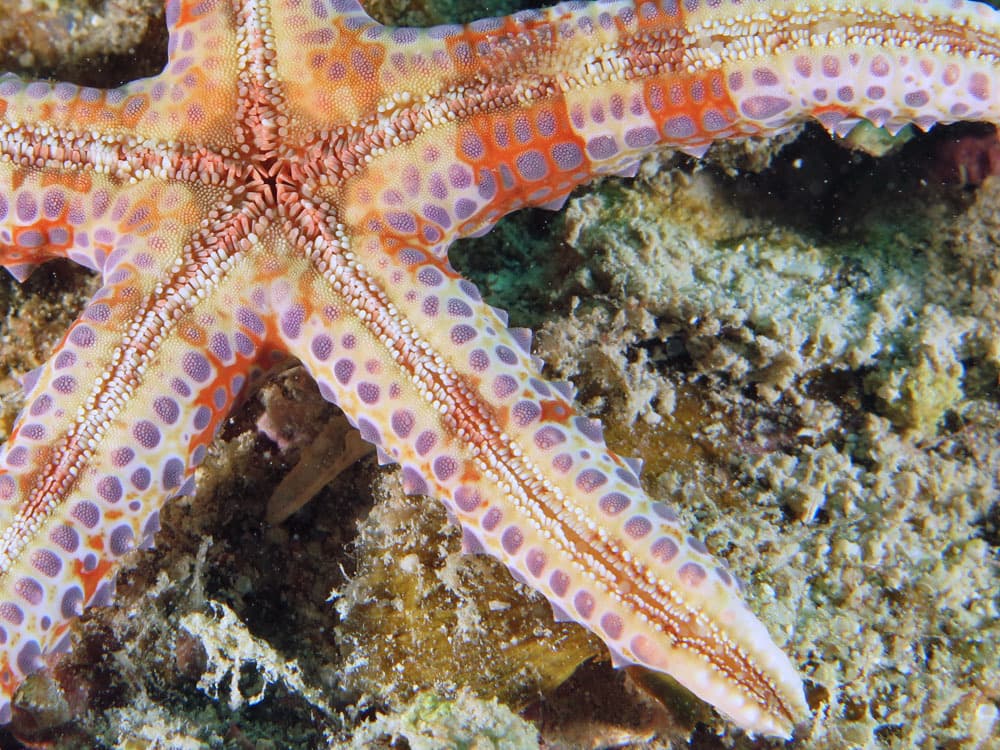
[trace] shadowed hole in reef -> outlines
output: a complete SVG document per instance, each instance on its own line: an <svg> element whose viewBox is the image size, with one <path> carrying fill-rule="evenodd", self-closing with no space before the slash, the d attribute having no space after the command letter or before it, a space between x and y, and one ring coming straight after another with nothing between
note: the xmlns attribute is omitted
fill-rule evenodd
<svg viewBox="0 0 1000 750"><path fill-rule="evenodd" d="M978 535L986 541L995 550L1000 550L1000 500L991 505L989 509L982 519L974 525L978 528Z"/></svg>
<svg viewBox="0 0 1000 750"><path fill-rule="evenodd" d="M919 134L881 157L876 157L833 139L818 125L810 122L803 130L802 134L782 149L767 168L758 173L741 172L733 176L719 176L732 192L735 204L749 215L763 218L778 225L791 226L820 242L828 241L830 236L855 237L862 242L865 235L887 225L914 229L921 204L943 203L951 213L959 213L969 204L970 190L962 184L947 184L941 167L942 151L948 143L971 134L993 133L993 126L977 123L964 123L936 127L926 134ZM931 232L934 222L925 220L924 232Z"/></svg>

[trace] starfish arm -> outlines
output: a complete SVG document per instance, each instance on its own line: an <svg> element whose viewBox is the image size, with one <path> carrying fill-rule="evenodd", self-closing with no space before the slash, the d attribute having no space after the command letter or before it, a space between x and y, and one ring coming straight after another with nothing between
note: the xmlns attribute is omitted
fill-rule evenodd
<svg viewBox="0 0 1000 750"><path fill-rule="evenodd" d="M43 168L65 172L87 170L140 180L149 172L164 172L164 164L183 155L193 156L205 148L238 150L246 139L233 123L239 121L238 88L255 74L248 56L237 57L236 19L226 0L194 3L170 0L166 3L170 61L160 75L105 90L65 83L23 79L11 74L0 74L0 164L11 164L23 170Z"/></svg>
<svg viewBox="0 0 1000 750"><path fill-rule="evenodd" d="M790 0L766 3L644 3L638 10L633 2L572 3L471 24L422 30L386 28L367 18L353 0L344 2L353 9L332 24L295 4L295 19L273 42L290 74L282 77L290 115L287 130L297 144L298 132L321 133L320 139L296 147L326 156L330 180L374 169L373 186L403 165L425 170L428 154L451 157L472 168L476 184L461 205L444 205L462 235L486 228L499 217L524 205L557 204L576 186L598 175L628 171L645 154L668 145L699 155L715 140L744 135L775 134L796 122L813 117L833 132L846 133L862 118L895 130L910 122L924 128L958 119L1000 120L1000 87L994 85L1000 48L1000 15L981 3L931 1L900 12L890 0L871 3L842 0L815 12ZM332 124L354 120L350 135L341 135ZM290 76L292 66L306 75Z"/></svg>
<svg viewBox="0 0 1000 750"><path fill-rule="evenodd" d="M80 227L95 214L106 214L112 197L121 188L102 175L30 169L0 160L0 264L20 281L25 280L37 265L55 257L69 257L94 271L101 268L110 250L111 239L102 232L100 241L89 228Z"/></svg>
<svg viewBox="0 0 1000 750"><path fill-rule="evenodd" d="M1000 13L984 3L961 0L930 0L903 6L894 0L838 0L815 9L792 0L769 1L764 9L748 6L736 10L723 3L697 3L697 10L684 18L684 26L692 32L678 66L685 74L662 89L672 106L677 98L691 121L661 122L663 130L695 131L679 140L698 146L736 134L772 133L806 117L815 118L831 132L845 135L863 118L894 132L910 122L925 130L934 124L966 120L1000 121L1000 88L994 84L1000 58Z"/></svg>
<svg viewBox="0 0 1000 750"><path fill-rule="evenodd" d="M269 366L271 357L256 356L263 325L249 311L243 316L250 330L226 338L224 331L205 332L206 314L186 312L240 254L230 238L249 229L224 211L246 191L148 178L134 185L101 173L23 169L0 163L4 222L0 222L0 261L19 277L49 256L64 255L102 272L105 284L56 349L48 363L25 378L28 401L0 455L0 724L10 718L10 697L25 675L41 666L43 656L66 648L68 622L86 606L108 602L116 562L139 540L146 544L156 528L159 509L168 497L191 492L191 473L201 460L215 428L258 365ZM218 368L210 378L200 374L207 362ZM229 299L219 317L230 324L226 311L237 308ZM219 216L215 225L202 225L202 216ZM162 372L183 371L183 377L168 379ZM46 242L32 241L30 233L41 233ZM187 353L175 354L179 338ZM192 350L207 344L207 356Z"/></svg>
<svg viewBox="0 0 1000 750"><path fill-rule="evenodd" d="M115 231L132 229L116 215L123 210L118 194L131 183L154 178L190 179L190 174L200 174L217 183L244 179L228 157L245 143L247 136L233 125L239 111L237 104L238 81L252 77L252 66L243 58L238 65L231 61L238 44L233 14L223 0L199 3L169 1L166 10L170 36L170 62L161 75L104 91L71 84L24 80L9 74L0 75L0 263L22 281L37 264L53 257L68 257L94 270L101 270ZM133 219L140 223L151 223L159 209L154 198ZM85 223L104 218L102 227L85 228ZM189 214L185 219L197 223L197 217Z"/></svg>
<svg viewBox="0 0 1000 750"><path fill-rule="evenodd" d="M220 421L257 373L271 366L280 354L265 342L274 336L260 303L243 295L272 257L249 238L261 226L230 207L246 192L151 180L119 188L112 206L94 198L76 215L75 232L103 245L92 257L99 258L104 284L58 346L47 364L25 377L26 402L0 455L0 723L10 718L10 698L23 677L42 665L42 655L65 648L67 623L86 606L108 602L115 565L133 545L150 541L164 500L193 490L192 472L201 461ZM109 180L104 175L94 175L96 196ZM214 224L201 225L200 216L216 215ZM31 173L26 184L43 179L42 173Z"/></svg>
<svg viewBox="0 0 1000 750"><path fill-rule="evenodd" d="M309 247L315 271L278 315L285 348L305 364L326 398L339 405L384 458L401 464L406 491L438 496L463 528L466 545L498 556L520 578L548 597L558 616L574 619L605 639L617 664L637 664L669 673L742 726L760 733L786 735L807 712L801 682L793 666L742 602L735 581L699 542L685 533L671 510L643 494L636 472L637 464L614 455L605 447L599 423L575 414L570 386L545 382L530 356L530 333L506 328L504 316L484 303L473 285L458 276L443 257L409 236L403 239L387 220L368 219L362 231L349 226L337 233L331 220L310 220L300 212L296 225L317 230L307 242L301 233L292 244Z"/></svg>
<svg viewBox="0 0 1000 750"><path fill-rule="evenodd" d="M123 256L136 254L138 246L145 250L139 276L148 277L162 272L164 263L173 261L176 240L200 220L208 196L222 194L219 190L192 191L188 186L160 179L148 178L140 184L90 169L25 168L0 160L0 264L19 280L26 278L38 264L57 257L68 258L92 270L107 273L109 269L119 270Z"/></svg>

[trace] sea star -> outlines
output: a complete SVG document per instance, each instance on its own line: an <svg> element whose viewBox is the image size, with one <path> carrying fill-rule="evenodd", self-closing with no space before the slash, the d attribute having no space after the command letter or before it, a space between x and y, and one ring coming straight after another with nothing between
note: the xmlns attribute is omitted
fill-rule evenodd
<svg viewBox="0 0 1000 750"><path fill-rule="evenodd" d="M642 155L665 144L698 154L718 138L774 133L809 115L841 133L863 118L891 128L959 119L995 120L996 13L976 3L829 4L815 10L788 2L575 2L462 26L396 30L374 23L355 0L247 2L169 0L170 60L161 74L108 92L0 76L0 262L20 279L47 258L65 256L102 273L103 286L44 367L26 378L27 405L4 449L0 481L3 535L0 539L0 720L10 716L10 696L45 653L65 646L69 621L86 606L106 601L116 561L155 533L164 500L193 491L194 473L224 416L260 375L293 355L388 461L399 462L407 492L436 494L463 527L467 547L495 555L551 601L557 615L587 625L606 641L615 662L666 671L749 731L786 736L808 711L796 670L740 599L735 579L680 527L673 512L640 490L637 464L606 451L598 423L573 415L571 387L541 380L525 331L512 330L446 262L451 240L487 230L502 215L528 204L558 205L575 186L598 174L628 172Z"/></svg>

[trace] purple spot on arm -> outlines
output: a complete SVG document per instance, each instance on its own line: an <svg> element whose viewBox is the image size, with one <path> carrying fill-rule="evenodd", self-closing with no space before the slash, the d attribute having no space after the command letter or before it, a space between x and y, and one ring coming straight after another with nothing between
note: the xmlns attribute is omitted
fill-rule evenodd
<svg viewBox="0 0 1000 750"><path fill-rule="evenodd" d="M182 369L191 379L198 383L206 382L211 376L212 368L206 357L200 353L195 351L187 351L182 358Z"/></svg>

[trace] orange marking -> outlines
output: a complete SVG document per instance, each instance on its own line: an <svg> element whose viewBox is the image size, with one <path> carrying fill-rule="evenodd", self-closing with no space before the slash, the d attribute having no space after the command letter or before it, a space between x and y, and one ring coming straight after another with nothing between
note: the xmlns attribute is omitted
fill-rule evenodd
<svg viewBox="0 0 1000 750"><path fill-rule="evenodd" d="M78 560L74 561L74 565L76 577L83 583L84 595L84 602L89 601L112 566L111 560L101 559L93 570L88 572L84 571L82 561Z"/></svg>
<svg viewBox="0 0 1000 750"><path fill-rule="evenodd" d="M826 113L836 113L846 117L851 115L852 111L850 108L833 104L835 105L815 106L811 111L811 115L819 120L819 116Z"/></svg>
<svg viewBox="0 0 1000 750"><path fill-rule="evenodd" d="M189 323L179 328L179 335L184 341L195 346L200 346L204 345L207 339L204 329L194 324Z"/></svg>
<svg viewBox="0 0 1000 750"><path fill-rule="evenodd" d="M186 25L194 23L198 21L201 16L193 14L193 9L201 6L201 3L195 2L183 2L175 24L175 28L180 28Z"/></svg>
<svg viewBox="0 0 1000 750"><path fill-rule="evenodd" d="M455 147L455 158L473 168L474 173L480 168L486 168L496 173L503 164L516 177L509 188L498 175L496 195L476 213L464 220L459 231L467 231L476 227L486 214L497 212L501 215L534 201L528 198L547 187L551 190L545 200L552 199L569 191L576 184L570 173L560 171L551 155L551 147L560 143L574 143L579 147L580 153L586 154L586 144L584 138L573 131L572 122L566 101L561 99L545 99L529 107L521 107L506 113L492 112L472 117L460 127ZM518 158L532 149L543 153L547 166L547 174L539 180L526 180L518 176ZM482 143L482 155L477 158L470 158L463 149L463 139L474 134ZM541 124L544 119L548 127L553 127L551 134L543 134ZM573 172L587 169L585 164Z"/></svg>
<svg viewBox="0 0 1000 750"><path fill-rule="evenodd" d="M67 231L67 240L58 244L51 242L50 228L67 228L71 226L61 217L54 220L40 220L29 226L16 228L13 233L14 244L20 248L19 255L34 262L41 262L53 258L59 257L65 254L65 250L73 245L73 235L72 231ZM45 240L44 244L34 247L27 247L20 240L26 233L37 230Z"/></svg>
<svg viewBox="0 0 1000 750"><path fill-rule="evenodd" d="M42 188L54 185L62 186L79 193L87 193L91 191L93 186L93 181L91 175L83 171L72 171L66 172L48 171L43 173L40 178L40 186Z"/></svg>
<svg viewBox="0 0 1000 750"><path fill-rule="evenodd" d="M639 32L650 31L661 33L667 29L686 29L686 13L680 3L678 3L678 11L673 17L663 13L650 14L636 13L635 17L638 22L638 28ZM623 28L619 20L619 32Z"/></svg>
<svg viewBox="0 0 1000 750"><path fill-rule="evenodd" d="M670 78L669 83L661 78L649 80L643 87L643 94L646 106L661 130L666 120L681 115L688 115L696 125L697 130L691 137L692 142L718 138L717 132L704 130L704 114L710 111L716 112L730 125L735 124L739 116L722 74L716 70L699 75L675 75ZM657 109L654 105L653 92L657 90L661 106Z"/></svg>
<svg viewBox="0 0 1000 750"><path fill-rule="evenodd" d="M566 423L572 415L572 411L565 402L558 400L544 400L540 402L541 410L541 420L551 422Z"/></svg>

